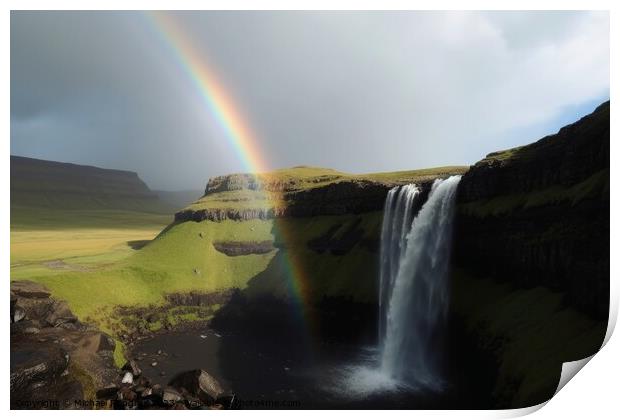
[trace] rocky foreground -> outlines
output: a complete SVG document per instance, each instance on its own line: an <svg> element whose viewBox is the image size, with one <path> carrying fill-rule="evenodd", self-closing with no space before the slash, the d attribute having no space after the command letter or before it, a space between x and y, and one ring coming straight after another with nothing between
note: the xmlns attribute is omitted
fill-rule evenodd
<svg viewBox="0 0 620 420"><path fill-rule="evenodd" d="M234 397L224 391L216 379L203 370L199 369L179 374L171 379L165 387L144 376L137 361L130 359L120 371L114 366L115 341L104 333L91 326L80 322L70 310L66 302L55 300L44 286L30 281L13 281L11 285L11 365L10 384L12 409L66 409L103 408L126 409L144 408L177 409L219 409L231 407Z"/></svg>

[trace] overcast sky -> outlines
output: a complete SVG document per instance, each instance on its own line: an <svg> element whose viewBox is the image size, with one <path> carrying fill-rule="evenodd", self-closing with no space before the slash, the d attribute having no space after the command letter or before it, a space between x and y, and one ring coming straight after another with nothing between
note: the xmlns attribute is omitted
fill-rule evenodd
<svg viewBox="0 0 620 420"><path fill-rule="evenodd" d="M234 99L271 167L306 165L329 167L350 172L388 171L456 164L472 164L490 152L531 142L590 112L609 96L609 20L607 12L488 12L185 12L172 15L215 70L222 84ZM175 57L145 14L124 12L12 12L11 17L11 154L136 171L152 189L202 189L210 176L245 171L242 162Z"/></svg>

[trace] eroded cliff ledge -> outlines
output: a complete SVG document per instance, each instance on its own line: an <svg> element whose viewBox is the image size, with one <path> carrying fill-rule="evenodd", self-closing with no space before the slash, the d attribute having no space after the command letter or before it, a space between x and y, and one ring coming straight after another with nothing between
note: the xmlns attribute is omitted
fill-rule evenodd
<svg viewBox="0 0 620 420"><path fill-rule="evenodd" d="M205 190L205 196L187 208L175 214L175 222L208 220L217 221L228 219L236 220L267 219L282 217L299 217L356 214L382 210L387 192L395 186L415 182L427 194L434 179L446 177L464 172L467 167L446 167L415 171L361 175L354 175L318 168L299 167L260 175L248 174L235 174L210 179Z"/></svg>

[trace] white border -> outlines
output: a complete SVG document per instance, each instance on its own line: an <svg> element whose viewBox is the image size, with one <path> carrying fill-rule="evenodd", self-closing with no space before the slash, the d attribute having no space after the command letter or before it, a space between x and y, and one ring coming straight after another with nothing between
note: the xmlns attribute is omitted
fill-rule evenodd
<svg viewBox="0 0 620 420"><path fill-rule="evenodd" d="M2 34L3 64L0 69L5 88L4 100L0 105L2 112L3 142L1 197L9 197L10 113L10 53L10 10L49 10L107 10L150 10L165 9L188 10L206 9L221 10L257 9L272 10L305 10L316 9L329 10L352 9L377 10L595 10L610 10L611 28L611 98L617 98L618 86L613 79L618 70L617 60L618 18L618 2L597 0L585 1L568 0L564 1L475 1L460 2L456 1L354 0L320 0L310 1L262 0L231 0L225 1L201 0L186 0L90 1L87 5L76 0L50 1L41 0L21 1L10 0L3 2L5 12L0 19L0 30ZM611 258L611 291L610 326L606 339L606 345L579 374L579 379L571 381L549 403L528 409L496 411L392 411L386 414L375 411L361 411L342 413L342 415L373 418L380 414L401 418L449 418L454 417L475 419L516 417L534 412L543 406L534 416L540 419L581 419L586 416L610 418L617 412L615 387L619 364L620 346L617 339L608 340L617 318L618 304L617 266L615 258ZM7 199L1 209L3 220L2 264L7 274L5 281L9 280L10 254L9 207ZM2 399L3 408L9 409L9 339L2 348L3 371L2 394L6 398ZM215 416L256 416L268 418L288 418L293 413L289 411L247 412L210 413ZM84 412L63 411L59 412L10 412L14 417L84 417ZM169 412L163 411L135 412L116 412L114 416L160 417L167 416ZM613 216L611 222L611 255L617 256L617 241L618 227ZM611 108L612 121L611 138L616 139L617 115L614 104ZM611 194L611 214L618 214L617 197L613 188ZM308 418L324 414L311 411L294 412L295 417ZM9 336L9 322L1 324L3 338ZM2 304L8 306L9 298L6 286ZM615 185L617 171L611 170L611 183ZM616 158L616 148L613 140L611 146L611 156ZM111 412L92 412L93 416L106 416ZM187 412L187 416L203 416L198 412Z"/></svg>

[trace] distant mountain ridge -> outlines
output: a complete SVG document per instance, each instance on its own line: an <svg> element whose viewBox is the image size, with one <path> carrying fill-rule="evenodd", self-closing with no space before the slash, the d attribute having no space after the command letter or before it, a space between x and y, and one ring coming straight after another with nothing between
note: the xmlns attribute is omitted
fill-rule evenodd
<svg viewBox="0 0 620 420"><path fill-rule="evenodd" d="M135 172L109 169L16 156L10 156L11 184L11 208L27 207L61 209L109 209L166 212L170 210L166 204L161 201L156 193L150 190Z"/></svg>

